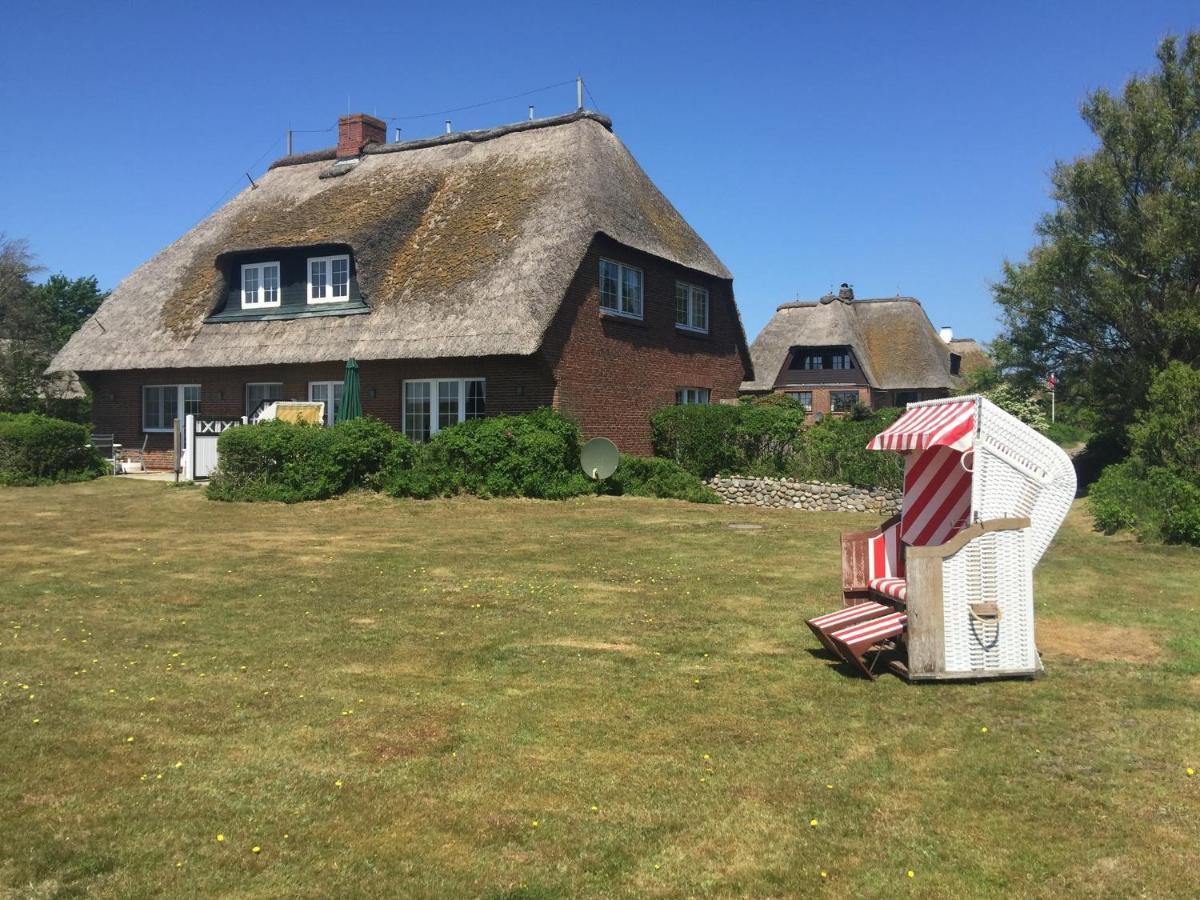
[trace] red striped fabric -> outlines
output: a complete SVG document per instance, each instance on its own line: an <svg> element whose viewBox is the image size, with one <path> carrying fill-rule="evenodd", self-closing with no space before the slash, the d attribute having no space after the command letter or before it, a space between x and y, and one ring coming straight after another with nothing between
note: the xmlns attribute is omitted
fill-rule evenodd
<svg viewBox="0 0 1200 900"><path fill-rule="evenodd" d="M810 626L825 629L844 623L852 623L887 613L890 607L874 602L853 605L812 619L807 622Z"/></svg>
<svg viewBox="0 0 1200 900"><path fill-rule="evenodd" d="M855 643L867 640L877 640L897 634L902 631L907 621L907 613L895 613L863 624L850 627L833 633L831 639L845 643Z"/></svg>
<svg viewBox="0 0 1200 900"><path fill-rule="evenodd" d="M906 580L902 578L878 578L870 580L869 585L871 589L905 603L907 599L907 589Z"/></svg>
<svg viewBox="0 0 1200 900"><path fill-rule="evenodd" d="M947 446L938 446L923 452L909 454L906 461L900 531L899 537L909 546L933 546L943 544L965 527L969 519L971 504L971 473L966 471L961 464L962 452ZM881 577L886 573L869 573L874 577Z"/></svg>
<svg viewBox="0 0 1200 900"><path fill-rule="evenodd" d="M868 557L868 579L903 576L904 572L903 556L900 548L901 524L897 523L879 535L868 539L869 552Z"/></svg>
<svg viewBox="0 0 1200 900"><path fill-rule="evenodd" d="M868 445L868 449L897 451L902 452L925 449L936 446L949 446L961 450L969 448L972 444L975 421L975 400L919 406L910 409L888 428L876 435Z"/></svg>

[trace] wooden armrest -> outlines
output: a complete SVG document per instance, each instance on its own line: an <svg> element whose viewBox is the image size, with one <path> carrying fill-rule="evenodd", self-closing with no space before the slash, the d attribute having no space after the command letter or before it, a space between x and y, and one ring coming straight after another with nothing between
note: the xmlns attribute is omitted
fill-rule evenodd
<svg viewBox="0 0 1200 900"><path fill-rule="evenodd" d="M1031 527L1031 519L1026 518L998 518L974 524L964 529L943 544L931 546L911 546L907 548L906 559L910 564L913 560L928 558L946 558L956 553L974 539L987 532L1025 529Z"/></svg>

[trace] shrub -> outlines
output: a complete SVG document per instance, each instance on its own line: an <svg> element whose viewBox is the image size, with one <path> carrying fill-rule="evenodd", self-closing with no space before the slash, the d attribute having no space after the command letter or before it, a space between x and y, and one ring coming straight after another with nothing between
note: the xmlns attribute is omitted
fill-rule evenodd
<svg viewBox="0 0 1200 900"><path fill-rule="evenodd" d="M652 416L652 445L657 456L672 459L697 477L705 479L719 473L764 474L781 474L792 452L794 443L804 427L805 408L790 398L775 399L762 398L737 405L683 405L666 407Z"/></svg>
<svg viewBox="0 0 1200 900"><path fill-rule="evenodd" d="M622 454L615 474L599 483L598 492L604 494L677 499L700 503L721 503L720 497L697 477L672 460L656 457L641 457Z"/></svg>
<svg viewBox="0 0 1200 900"><path fill-rule="evenodd" d="M790 461L786 474L792 478L850 484L857 486L898 488L902 486L903 460L895 453L867 450L867 445L875 434L887 428L904 412L900 409L886 409L858 418L849 416L840 418L829 416L807 428Z"/></svg>
<svg viewBox="0 0 1200 900"><path fill-rule="evenodd" d="M385 489L395 496L427 497L466 493L484 497L517 496L550 499L561 499L590 492L592 488L579 466L580 435L576 424L547 407L525 415L494 416L467 422L442 430L417 452L410 468L390 468L379 478Z"/></svg>
<svg viewBox="0 0 1200 900"><path fill-rule="evenodd" d="M1146 408L1138 414L1136 423L1129 427L1132 454L1150 466L1161 466L1200 486L1200 369L1175 361L1156 375L1148 391Z"/></svg>
<svg viewBox="0 0 1200 900"><path fill-rule="evenodd" d="M329 498L356 486L373 486L384 467L410 464L413 453L412 443L382 422L368 419L356 419L327 428L313 425L271 421L228 429L218 439L219 465L210 482L206 495L215 500L296 502Z"/></svg>
<svg viewBox="0 0 1200 900"><path fill-rule="evenodd" d="M1089 501L1097 529L1109 534L1132 529L1142 540L1162 540L1168 543L1185 543L1200 545L1200 488L1163 467L1147 467L1140 460L1132 459L1106 468L1090 490Z"/></svg>
<svg viewBox="0 0 1200 900"><path fill-rule="evenodd" d="M1047 417L1038 399L1026 393L1010 382L1001 382L994 387L983 392L984 396L997 406L1041 433L1045 433L1049 426Z"/></svg>
<svg viewBox="0 0 1200 900"><path fill-rule="evenodd" d="M688 471L701 478L709 478L716 474L734 471L743 465L736 438L737 427L749 405L697 404L665 407L653 415L651 420L652 444L656 455L674 460ZM772 407L757 407L764 410Z"/></svg>
<svg viewBox="0 0 1200 900"><path fill-rule="evenodd" d="M91 444L87 426L31 413L18 414L0 414L0 484L21 485L90 480L106 472L106 464Z"/></svg>

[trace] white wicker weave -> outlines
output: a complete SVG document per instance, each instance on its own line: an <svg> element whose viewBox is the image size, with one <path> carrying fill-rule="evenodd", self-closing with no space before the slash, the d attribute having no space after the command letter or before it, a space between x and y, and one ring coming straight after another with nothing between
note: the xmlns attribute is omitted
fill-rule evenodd
<svg viewBox="0 0 1200 900"><path fill-rule="evenodd" d="M1029 518L1029 528L985 532L942 561L945 672L947 676L984 677L990 674L1032 674L1041 668L1035 645L1032 571L1065 518L1075 493L1076 479L1072 463L1062 449L983 397L976 397L976 423L971 466L973 470L971 515L972 523L1000 519ZM994 602L1001 613L996 621L983 621L970 613L972 603ZM910 404L909 408L960 402L968 398L960 397Z"/></svg>

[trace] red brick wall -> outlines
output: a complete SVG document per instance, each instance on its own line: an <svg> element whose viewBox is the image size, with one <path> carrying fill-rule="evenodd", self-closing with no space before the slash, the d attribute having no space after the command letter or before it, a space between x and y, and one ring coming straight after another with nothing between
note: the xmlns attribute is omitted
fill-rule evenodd
<svg viewBox="0 0 1200 900"><path fill-rule="evenodd" d="M115 440L128 448L139 448L147 436L147 463L154 468L171 468L172 434L159 432L143 433L141 426L143 385L196 384L201 385L201 416L232 419L246 414L245 401L246 384L257 382L283 383L283 399L307 400L309 381L341 381L345 372L343 363L317 363L313 364L204 369L150 370L82 373L93 392L93 421L96 432L115 434ZM359 362L363 412L401 428L402 380L416 378L485 377L487 412L524 412L553 403L553 377L542 361L528 356L479 358Z"/></svg>
<svg viewBox="0 0 1200 900"><path fill-rule="evenodd" d="M892 406L896 392L875 390L859 385L850 385L842 387L790 387L779 392L784 393L791 393L799 391L809 391L812 395L812 405L811 414L821 413L830 414L830 394L834 391L858 390L860 401L867 404L873 409L882 409ZM915 392L920 400L936 399L948 395L945 389L923 389Z"/></svg>
<svg viewBox="0 0 1200 900"><path fill-rule="evenodd" d="M677 387L709 388L712 402L736 398L741 381L750 375L750 366L735 308L731 282L703 275L598 236L575 275L563 304L548 331L542 351L558 378L556 405L579 422L586 438L605 435L627 453L650 454L650 417L661 406L673 404ZM642 321L601 313L599 302L599 264L601 257L640 268L644 276ZM705 336L675 328L675 285L677 280L709 289L709 332Z"/></svg>

